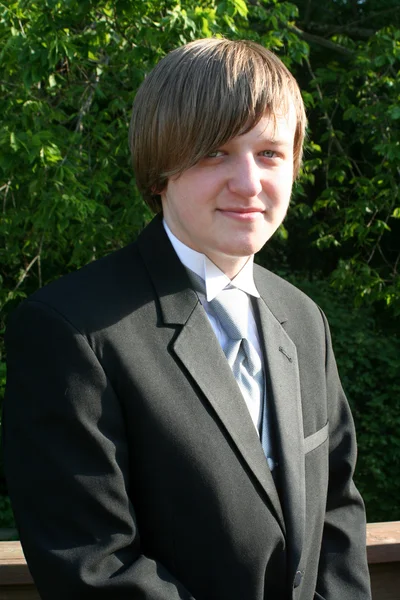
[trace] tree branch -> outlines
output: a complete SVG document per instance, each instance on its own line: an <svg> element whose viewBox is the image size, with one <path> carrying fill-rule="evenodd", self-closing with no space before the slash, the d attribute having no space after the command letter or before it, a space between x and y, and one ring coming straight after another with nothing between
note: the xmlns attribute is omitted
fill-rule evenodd
<svg viewBox="0 0 400 600"><path fill-rule="evenodd" d="M31 261L25 269L19 278L17 283L13 290L8 293L6 300L6 303L12 296L12 294L16 292L21 285L36 262L39 262L40 265L41 256L44 238L44 233L43 233L40 240L38 253ZM40 285L41 287L41 266L39 266L39 276Z"/></svg>
<svg viewBox="0 0 400 600"><path fill-rule="evenodd" d="M334 127L332 122L327 112L323 107L323 103L324 99L323 96L322 91L313 72L311 65L307 58L306 62L309 72L315 84L317 91L318 95L322 105L321 109L324 118L326 122L333 142L336 146L338 150L344 157L348 158L343 147L340 142L336 135ZM355 168L359 176L363 176L356 162L352 161ZM353 177L355 176L354 170L350 164L349 167Z"/></svg>
<svg viewBox="0 0 400 600"><path fill-rule="evenodd" d="M294 25L288 25L288 29L306 41L312 43L325 47L331 50L342 54L346 56L351 56L355 53L351 50L324 38L320 36L309 33L301 29ZM252 25L256 31L261 32L265 30L265 25L257 25L257 23L253 23ZM255 6L261 6L259 0L248 0L251 5Z"/></svg>
<svg viewBox="0 0 400 600"><path fill-rule="evenodd" d="M8 194L11 184L11 180L10 180L0 188L0 192L1 191L5 190L3 200L3 213L4 215L6 211L7 199Z"/></svg>
<svg viewBox="0 0 400 600"><path fill-rule="evenodd" d="M364 23L371 20L386 14L388 13L392 14L396 12L400 11L400 6L398 6L375 12L371 12L368 14L364 16L349 23L348 26L351 26L356 25L360 23Z"/></svg>
<svg viewBox="0 0 400 600"><path fill-rule="evenodd" d="M300 29L296 26L288 26L289 30L298 35L306 41L312 43L325 47L333 51L349 57L354 55L354 51L347 48L324 38L323 37L308 33Z"/></svg>
<svg viewBox="0 0 400 600"><path fill-rule="evenodd" d="M85 89L83 93L81 98L82 102L81 106L79 110L77 121L75 128L75 133L82 131L83 127L82 125L84 117L89 112L94 98L95 92L99 84L100 80L100 75L94 72L92 81L88 81ZM63 159L60 166L64 165L68 157L69 152L73 144L71 143L67 150ZM99 64L103 64L107 65L110 57L106 56L102 61L99 61ZM86 94L88 96L85 98Z"/></svg>
<svg viewBox="0 0 400 600"><path fill-rule="evenodd" d="M392 266L390 262L386 259L380 246L380 243L385 231L384 229L379 235L379 236L366 262L369 265L377 249L385 263L391 268L392 268ZM390 215L389 214L383 222L387 225Z"/></svg>
<svg viewBox="0 0 400 600"><path fill-rule="evenodd" d="M343 25L323 24L318 23L314 22L309 22L307 25L307 29L316 33L329 36L336 34L342 33L347 35L352 36L363 38L368 38L372 36L376 33L376 29L372 29L357 27L350 24Z"/></svg>
<svg viewBox="0 0 400 600"><path fill-rule="evenodd" d="M400 252L397 257L393 268L393 272L394 276L397 275L397 269L400 259Z"/></svg>

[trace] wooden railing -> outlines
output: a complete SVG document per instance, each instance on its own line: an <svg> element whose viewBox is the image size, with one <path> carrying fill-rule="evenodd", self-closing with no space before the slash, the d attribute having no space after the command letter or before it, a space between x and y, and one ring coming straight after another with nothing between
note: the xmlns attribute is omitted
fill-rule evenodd
<svg viewBox="0 0 400 600"><path fill-rule="evenodd" d="M373 600L400 600L400 521L385 523L376 523L367 525L367 552L371 578ZM19 542L0 542L0 600L40 600L29 571Z"/></svg>
<svg viewBox="0 0 400 600"><path fill-rule="evenodd" d="M367 554L371 578L372 592L372 596L373 600L400 600L400 521L394 522L367 524Z"/></svg>

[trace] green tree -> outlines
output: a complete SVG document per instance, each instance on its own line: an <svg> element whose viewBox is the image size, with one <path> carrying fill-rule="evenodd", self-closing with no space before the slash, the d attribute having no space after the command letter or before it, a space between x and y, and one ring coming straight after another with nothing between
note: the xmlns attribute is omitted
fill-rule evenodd
<svg viewBox="0 0 400 600"><path fill-rule="evenodd" d="M394 375L398 353L398 329L392 316L399 314L400 204L399 200L400 116L399 104L400 12L397 0L340 0L324 4L316 0L199 0L0 0L0 211L0 329L3 333L7 315L22 298L53 279L123 245L135 237L150 216L135 187L127 141L131 105L138 86L157 61L171 49L194 39L214 35L252 39L277 52L299 79L308 109L310 128L302 176L295 188L292 205L284 225L258 260L287 276L296 273L296 281L321 303L331 321L342 377L354 408L359 433L360 463L359 483L368 502L370 519L392 519L395 503L379 503L379 494L392 499L400 490L400 450L396 428L390 428L400 414L399 392ZM7 500L0 502L0 524L11 522ZM4 353L0 360L0 389L5 387ZM361 359L350 359L351 350L362 345ZM5 482L0 478L0 494L5 492ZM354 305L361 306L359 314L353 312ZM386 408L377 415L377 404ZM385 450L390 439L391 453Z"/></svg>
<svg viewBox="0 0 400 600"><path fill-rule="evenodd" d="M0 3L0 190L2 200L0 230L0 330L4 331L7 314L24 297L53 279L117 248L132 240L150 216L136 189L130 162L127 140L131 106L136 90L145 76L165 53L177 46L197 38L218 35L246 38L248 30L248 7L244 0L204 0L200 2L168 0L118 0L114 1L96 0L10 0ZM269 8L269 18L282 22L293 8L287 3ZM268 36L268 42L278 48L283 46L281 33ZM10 522L9 504L0 508L0 521ZM4 353L0 365L0 385L5 388ZM4 481L0 479L0 494L5 491Z"/></svg>
<svg viewBox="0 0 400 600"><path fill-rule="evenodd" d="M358 303L382 303L391 307L395 315L400 313L400 281L398 268L400 257L400 205L399 194L400 110L398 105L400 96L399 72L400 64L400 8L395 0L383 0L374 3L342 0L326 6L315 0L295 1L299 10L297 23L290 28L310 45L310 54L303 64L303 72L297 72L307 91L312 142L306 159L302 186L299 191L303 201L297 200L291 220L306 218L309 238L319 249L330 251L324 256L310 253L312 271L319 262L323 271L338 289L349 289ZM304 228L301 224L300 233L304 235Z"/></svg>

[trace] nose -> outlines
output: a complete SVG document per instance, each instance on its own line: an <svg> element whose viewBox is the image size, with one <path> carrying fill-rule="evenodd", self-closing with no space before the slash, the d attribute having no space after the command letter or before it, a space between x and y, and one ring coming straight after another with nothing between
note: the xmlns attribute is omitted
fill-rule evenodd
<svg viewBox="0 0 400 600"><path fill-rule="evenodd" d="M248 198L258 196L262 189L261 176L261 170L255 158L252 154L247 154L240 157L232 163L232 168L229 180L229 188L232 193Z"/></svg>

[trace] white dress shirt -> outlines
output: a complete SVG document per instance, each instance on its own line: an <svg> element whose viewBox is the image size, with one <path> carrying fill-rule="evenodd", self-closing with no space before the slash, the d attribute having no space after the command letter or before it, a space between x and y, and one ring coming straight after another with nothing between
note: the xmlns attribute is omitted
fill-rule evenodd
<svg viewBox="0 0 400 600"><path fill-rule="evenodd" d="M253 275L253 256L251 256L246 264L232 281L205 255L190 248L179 240L171 231L164 219L163 225L174 249L183 265L194 272L205 281L206 295L198 293L199 299L204 308L223 351L227 343L228 337L209 304L223 288L230 284L245 292L247 300L247 337L254 346L263 364L263 357L252 305L249 296L260 297L255 285ZM255 427L258 433L262 414L261 402L252 400L246 403Z"/></svg>

